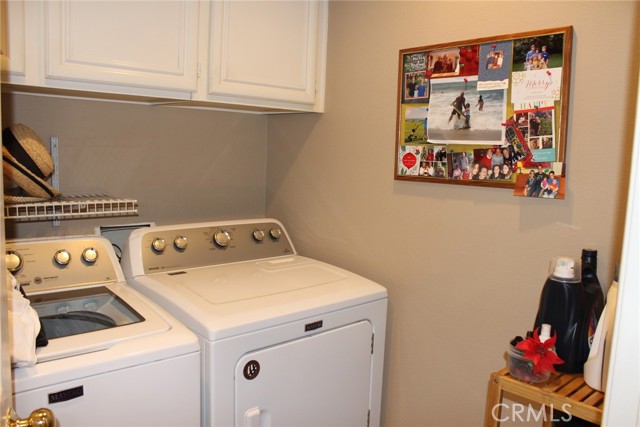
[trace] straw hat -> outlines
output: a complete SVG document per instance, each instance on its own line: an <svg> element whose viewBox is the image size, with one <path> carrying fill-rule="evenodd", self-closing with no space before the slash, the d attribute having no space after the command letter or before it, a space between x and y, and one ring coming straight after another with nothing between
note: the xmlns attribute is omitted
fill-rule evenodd
<svg viewBox="0 0 640 427"><path fill-rule="evenodd" d="M49 185L46 181L52 174L54 170L54 162L38 135L34 131L22 124L16 124L4 130L2 134L2 143L3 173L6 178L16 184L29 196L46 200L61 195L58 190Z"/></svg>

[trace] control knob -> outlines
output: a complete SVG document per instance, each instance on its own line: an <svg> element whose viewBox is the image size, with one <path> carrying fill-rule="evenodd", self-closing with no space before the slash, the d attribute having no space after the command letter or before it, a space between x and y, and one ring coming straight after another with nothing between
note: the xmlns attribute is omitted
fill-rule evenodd
<svg viewBox="0 0 640 427"><path fill-rule="evenodd" d="M160 253L164 251L166 247L166 243L164 239L160 238L155 238L152 243L152 247L153 251L158 252Z"/></svg>
<svg viewBox="0 0 640 427"><path fill-rule="evenodd" d="M270 235L272 239L276 240L280 239L280 238L282 234L281 230L278 228L274 228L270 229Z"/></svg>
<svg viewBox="0 0 640 427"><path fill-rule="evenodd" d="M96 249L92 247L91 247L84 249L82 253L82 260L87 263L89 264L93 264L97 261L98 255L98 253Z"/></svg>
<svg viewBox="0 0 640 427"><path fill-rule="evenodd" d="M7 251L5 255L5 261L7 269L12 273L19 271L23 264L23 260L21 255L17 252L11 251Z"/></svg>
<svg viewBox="0 0 640 427"><path fill-rule="evenodd" d="M174 245L176 249L181 250L185 250L187 246L187 238L184 236L177 236L174 240Z"/></svg>
<svg viewBox="0 0 640 427"><path fill-rule="evenodd" d="M264 237L265 239L265 234L263 230L257 229L253 231L253 239L259 242L263 241Z"/></svg>
<svg viewBox="0 0 640 427"><path fill-rule="evenodd" d="M64 249L59 249L61 250L56 251L54 255L54 262L60 266L65 266L69 264L71 257L68 251Z"/></svg>
<svg viewBox="0 0 640 427"><path fill-rule="evenodd" d="M226 247L230 244L231 240L231 238L228 232L224 230L220 230L215 232L214 237L214 243L219 246L222 247Z"/></svg>

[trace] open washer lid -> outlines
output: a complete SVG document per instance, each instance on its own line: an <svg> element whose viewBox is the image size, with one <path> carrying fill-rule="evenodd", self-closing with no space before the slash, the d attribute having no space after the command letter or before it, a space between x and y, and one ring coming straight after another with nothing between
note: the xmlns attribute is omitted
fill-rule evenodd
<svg viewBox="0 0 640 427"><path fill-rule="evenodd" d="M134 290L126 285L110 242L98 236L78 236L68 238L15 240L7 242L5 256L7 263L40 317L45 331L50 333L48 346L36 349L38 363L107 349L123 341L168 331L172 326Z"/></svg>
<svg viewBox="0 0 640 427"><path fill-rule="evenodd" d="M36 352L38 363L107 349L126 341L169 331L171 327L167 322L131 289L125 284L116 283L90 287L72 288L57 292L34 294L28 296L39 315L49 341L47 346L38 348Z"/></svg>

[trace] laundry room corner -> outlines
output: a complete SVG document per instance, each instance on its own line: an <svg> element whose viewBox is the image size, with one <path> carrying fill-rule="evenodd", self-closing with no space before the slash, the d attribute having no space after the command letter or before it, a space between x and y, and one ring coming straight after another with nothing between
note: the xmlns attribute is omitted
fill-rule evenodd
<svg viewBox="0 0 640 427"><path fill-rule="evenodd" d="M551 257L578 254L585 246L599 249L599 275L606 292L620 258L633 128L617 124L634 122L638 59L633 47L638 37L638 4L634 2L362 2L330 2L326 110L320 117L290 115L269 117L266 215L281 218L295 236L299 252L351 270L386 286L390 294L382 421L386 426L478 426L483 420L490 373L505 367L508 341L532 328ZM538 200L514 197L513 190L394 180L399 51L404 48L571 25L574 31L567 141L568 190L565 200ZM615 58L615 67L603 66L603 57Z"/></svg>

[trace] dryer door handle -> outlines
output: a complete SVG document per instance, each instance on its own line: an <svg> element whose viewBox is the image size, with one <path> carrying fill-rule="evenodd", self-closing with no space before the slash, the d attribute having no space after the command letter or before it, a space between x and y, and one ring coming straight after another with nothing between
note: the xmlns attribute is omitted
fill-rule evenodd
<svg viewBox="0 0 640 427"><path fill-rule="evenodd" d="M263 412L258 406L253 408L249 409L245 412L244 423L244 427L270 427L269 417L265 415L267 415L266 411Z"/></svg>

